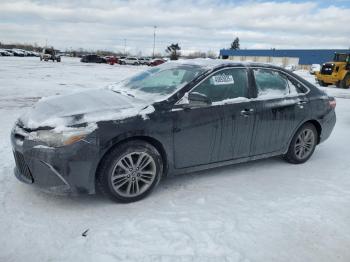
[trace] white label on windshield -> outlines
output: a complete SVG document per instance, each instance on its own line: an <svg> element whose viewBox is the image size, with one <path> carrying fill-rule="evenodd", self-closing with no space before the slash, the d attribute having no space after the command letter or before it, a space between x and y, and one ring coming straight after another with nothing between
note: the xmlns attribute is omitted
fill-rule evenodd
<svg viewBox="0 0 350 262"><path fill-rule="evenodd" d="M213 81L213 84L216 85L221 85L234 84L234 80L232 75L228 75L222 74L220 75L216 75L212 77Z"/></svg>

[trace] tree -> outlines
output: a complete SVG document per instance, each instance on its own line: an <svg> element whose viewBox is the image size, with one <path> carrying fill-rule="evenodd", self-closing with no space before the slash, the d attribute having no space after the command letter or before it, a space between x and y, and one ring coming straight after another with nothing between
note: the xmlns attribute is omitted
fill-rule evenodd
<svg viewBox="0 0 350 262"><path fill-rule="evenodd" d="M232 43L231 44L231 45L230 49L233 50L239 50L240 48L240 41L238 37L236 37Z"/></svg>
<svg viewBox="0 0 350 262"><path fill-rule="evenodd" d="M205 52L195 51L196 52L189 53L187 56L187 58L191 59L198 58L206 58L206 54Z"/></svg>
<svg viewBox="0 0 350 262"><path fill-rule="evenodd" d="M207 57L210 58L214 59L217 58L218 58L218 54L216 52L212 51L208 51L207 53Z"/></svg>
<svg viewBox="0 0 350 262"><path fill-rule="evenodd" d="M179 43L174 44L175 43L171 44L171 45L167 47L165 51L168 53L170 53L170 60L177 60L179 58L180 54L178 51L182 49L181 48L178 44Z"/></svg>

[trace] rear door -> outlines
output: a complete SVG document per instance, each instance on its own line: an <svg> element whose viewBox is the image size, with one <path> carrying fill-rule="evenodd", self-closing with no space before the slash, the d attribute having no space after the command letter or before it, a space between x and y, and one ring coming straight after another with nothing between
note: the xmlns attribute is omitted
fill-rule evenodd
<svg viewBox="0 0 350 262"><path fill-rule="evenodd" d="M298 93L298 88L295 84L294 79L282 72L274 69L262 68L253 68L253 75L255 80L255 84L257 92L257 99L254 101L256 113L254 132L252 140L251 151L252 156L268 153L278 152L286 148L293 133L298 126L307 116L308 101L305 95Z"/></svg>

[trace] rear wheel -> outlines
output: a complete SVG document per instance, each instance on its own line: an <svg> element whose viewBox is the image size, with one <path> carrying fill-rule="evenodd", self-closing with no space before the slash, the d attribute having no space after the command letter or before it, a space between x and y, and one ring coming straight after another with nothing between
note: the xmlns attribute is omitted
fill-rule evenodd
<svg viewBox="0 0 350 262"><path fill-rule="evenodd" d="M318 134L316 129L314 125L310 123L307 123L300 127L295 134L291 142L287 154L283 157L289 162L295 164L300 164L306 162L312 155L316 147Z"/></svg>
<svg viewBox="0 0 350 262"><path fill-rule="evenodd" d="M340 87L346 89L350 88L350 74L348 73L340 83Z"/></svg>
<svg viewBox="0 0 350 262"><path fill-rule="evenodd" d="M163 165L161 156L155 147L148 143L140 140L135 140L121 144L116 147L105 157L100 166L97 178L97 184L99 189L106 195L115 201L126 203L141 200L149 194L159 182L163 172Z"/></svg>

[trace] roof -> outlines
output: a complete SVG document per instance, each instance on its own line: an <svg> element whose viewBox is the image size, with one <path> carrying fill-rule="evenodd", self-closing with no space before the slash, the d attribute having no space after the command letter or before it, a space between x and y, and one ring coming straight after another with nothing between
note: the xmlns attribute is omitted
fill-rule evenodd
<svg viewBox="0 0 350 262"><path fill-rule="evenodd" d="M166 66L166 65L171 66L172 64L176 65L180 65L178 64L184 65L197 66L204 67L209 69L213 69L218 67L231 66L244 66L242 67L257 66L268 67L279 68L279 67L269 63L246 62L241 62L223 59L198 58L194 59L182 59L174 61L170 61L163 65Z"/></svg>

